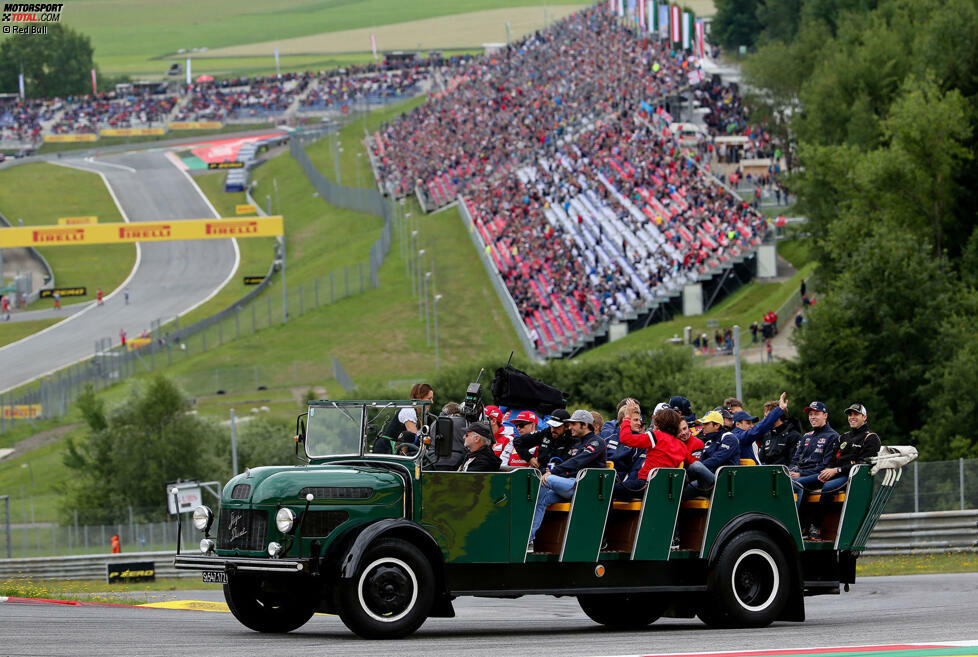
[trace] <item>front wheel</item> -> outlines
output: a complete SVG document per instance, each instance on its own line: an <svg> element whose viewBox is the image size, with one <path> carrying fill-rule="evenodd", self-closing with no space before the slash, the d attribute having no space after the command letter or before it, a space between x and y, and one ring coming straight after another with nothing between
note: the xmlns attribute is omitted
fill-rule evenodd
<svg viewBox="0 0 978 657"><path fill-rule="evenodd" d="M400 539L381 539L365 552L353 577L340 582L337 588L337 608L340 618L349 629L363 638L378 639L400 638L413 632L421 626L427 618L434 602L434 572L429 562L415 545Z"/></svg>
<svg viewBox="0 0 978 657"><path fill-rule="evenodd" d="M780 616L787 602L791 585L785 555L781 548L764 532L752 530L734 537L722 549L709 577L709 594L698 614L703 621L712 626L763 627L768 625Z"/></svg>
<svg viewBox="0 0 978 657"><path fill-rule="evenodd" d="M634 594L590 594L578 596L578 601L585 614L594 621L611 629L639 629L652 623L660 617L665 608L665 598L651 593L636 593Z"/></svg>
<svg viewBox="0 0 978 657"><path fill-rule="evenodd" d="M224 587L225 599L231 612L243 625L255 631L267 633L287 633L304 625L314 614L314 603L305 595L264 592L260 578L233 576Z"/></svg>

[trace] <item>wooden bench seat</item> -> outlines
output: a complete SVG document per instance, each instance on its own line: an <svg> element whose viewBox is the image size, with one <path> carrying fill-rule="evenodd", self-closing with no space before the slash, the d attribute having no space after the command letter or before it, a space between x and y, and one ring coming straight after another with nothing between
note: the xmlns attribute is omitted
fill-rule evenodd
<svg viewBox="0 0 978 657"><path fill-rule="evenodd" d="M569 512L571 508L571 504L568 502L561 503L555 503L547 506L546 510L549 511L565 512Z"/></svg>
<svg viewBox="0 0 978 657"><path fill-rule="evenodd" d="M633 501L613 501L613 510L620 511L640 511L642 507L642 502L637 500Z"/></svg>
<svg viewBox="0 0 978 657"><path fill-rule="evenodd" d="M704 498L693 498L682 502L681 507L683 509L709 509L709 500Z"/></svg>

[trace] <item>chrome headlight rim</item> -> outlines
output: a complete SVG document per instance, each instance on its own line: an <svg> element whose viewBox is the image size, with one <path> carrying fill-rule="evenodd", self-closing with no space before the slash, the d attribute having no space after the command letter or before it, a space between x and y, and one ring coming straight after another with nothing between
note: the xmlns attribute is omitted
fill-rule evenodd
<svg viewBox="0 0 978 657"><path fill-rule="evenodd" d="M205 538L200 541L199 545L199 549L202 554L208 554L215 551L216 545L213 539Z"/></svg>
<svg viewBox="0 0 978 657"><path fill-rule="evenodd" d="M267 551L270 557L275 558L279 557L283 551L283 546L277 542L273 541L268 544Z"/></svg>
<svg viewBox="0 0 978 657"><path fill-rule="evenodd" d="M210 528L213 522L214 515L211 509L204 505L200 505L193 511L192 522L195 528L206 533Z"/></svg>
<svg viewBox="0 0 978 657"><path fill-rule="evenodd" d="M289 534L295 526L295 522L297 517L295 512L292 509L285 507L278 509L275 518L276 527L281 534Z"/></svg>

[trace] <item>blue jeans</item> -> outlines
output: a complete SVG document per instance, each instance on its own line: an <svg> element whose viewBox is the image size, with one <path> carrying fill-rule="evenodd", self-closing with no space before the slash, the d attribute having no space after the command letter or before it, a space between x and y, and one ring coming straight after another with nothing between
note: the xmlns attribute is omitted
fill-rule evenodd
<svg viewBox="0 0 978 657"><path fill-rule="evenodd" d="M715 473L710 470L702 462L696 461L691 464L686 468L688 483L684 489L682 498L683 500L702 495L712 489L715 484Z"/></svg>
<svg viewBox="0 0 978 657"><path fill-rule="evenodd" d="M792 480L792 484L797 495L796 506L800 506L806 492L812 492L821 489L822 495L836 491L845 486L848 479L848 475L839 475L822 484L818 477L818 473L811 475L803 476L797 479Z"/></svg>
<svg viewBox="0 0 978 657"><path fill-rule="evenodd" d="M538 497L531 527L531 531L529 540L533 541L538 530L543 520L547 506L554 503L571 499L576 485L576 478L560 477L549 475Z"/></svg>

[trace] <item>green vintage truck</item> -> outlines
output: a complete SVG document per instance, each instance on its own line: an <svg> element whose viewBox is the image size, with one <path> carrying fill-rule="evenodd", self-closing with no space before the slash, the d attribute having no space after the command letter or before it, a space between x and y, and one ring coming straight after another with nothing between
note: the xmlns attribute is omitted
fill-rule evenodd
<svg viewBox="0 0 978 657"><path fill-rule="evenodd" d="M805 499L798 510L786 468L779 466L736 466L720 468L711 498L681 501L684 469L655 470L641 501L612 501L614 469L582 470L571 502L549 506L532 554L525 551L541 479L529 468L497 473L438 471L436 462L451 455L453 419L430 417L426 401L317 401L297 420L296 451L302 445L307 463L293 467L258 467L237 475L224 487L218 514L202 506L194 512L194 526L203 533L198 552L177 551L175 568L203 571L203 581L222 582L229 609L242 624L259 632L288 632L305 624L316 611L337 614L354 633L367 638L398 638L413 632L429 617L453 617L453 600L459 596L510 598L538 594L577 597L584 612L596 622L615 628L639 628L663 616L698 617L710 626L765 626L776 620L804 621L804 596L838 593L854 581L856 560L899 478L899 468L871 476L869 466L856 466L845 489L828 501L821 542L805 541L800 529L817 500ZM378 434L394 415L407 406L416 409L431 432L422 430L422 446L395 450L395 454L370 454Z"/></svg>

